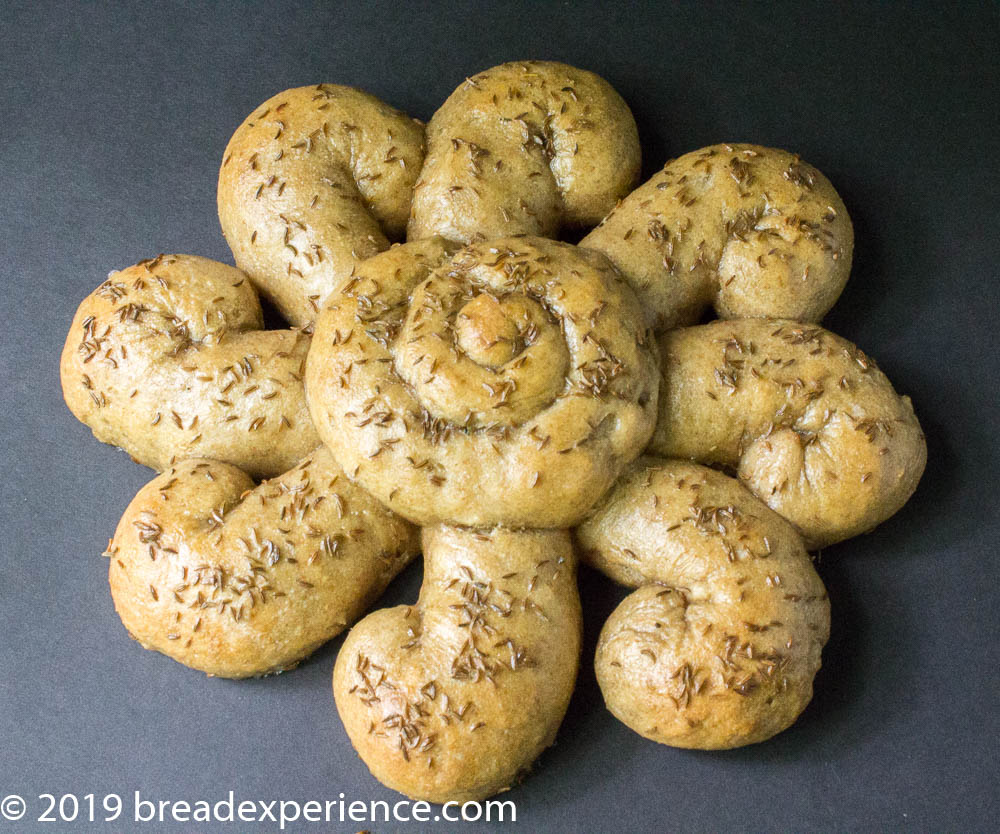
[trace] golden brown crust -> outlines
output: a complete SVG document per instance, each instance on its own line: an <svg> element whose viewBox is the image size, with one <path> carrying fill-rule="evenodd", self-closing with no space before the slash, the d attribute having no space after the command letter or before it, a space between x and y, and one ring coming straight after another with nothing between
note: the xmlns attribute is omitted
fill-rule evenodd
<svg viewBox="0 0 1000 834"><path fill-rule="evenodd" d="M657 331L696 323L705 310L712 306L720 318L771 316L818 322L840 295L849 275L853 249L853 229L848 213L835 189L820 172L787 151L746 144L721 144L694 151L672 161L618 205L580 244L604 252L635 288Z"/></svg>
<svg viewBox="0 0 1000 834"><path fill-rule="evenodd" d="M409 211L413 186L424 159L423 125L368 94L348 87L322 84L286 90L265 102L248 117L232 136L224 155L218 181L218 210L222 229L238 265L293 324L304 325L312 320L338 280L350 274L354 264L388 247L388 239L402 239Z"/></svg>
<svg viewBox="0 0 1000 834"><path fill-rule="evenodd" d="M375 776L384 784L411 797L437 802L479 800L508 788L553 741L569 702L577 673L582 627L572 548L567 531L478 531L436 526L423 530L424 579L417 605L375 611L352 629L339 653L332 683L338 711L353 745Z"/></svg>
<svg viewBox="0 0 1000 834"><path fill-rule="evenodd" d="M915 490L926 463L926 443L908 397L899 396L872 360L851 343L817 326L775 319L747 319L676 330L661 336L662 374L658 425L649 449L665 457L679 457L736 469L744 485L797 528L811 547L821 547L871 529L897 511Z"/></svg>
<svg viewBox="0 0 1000 834"><path fill-rule="evenodd" d="M796 531L733 479L706 467L680 461L645 458L636 461L576 533L584 559L619 582L638 589L621 603L602 629L595 660L598 681L610 711L632 729L650 739L673 746L704 749L732 748L765 740L791 725L811 699L813 678L820 667L822 648L828 638L830 619L828 597Z"/></svg>
<svg viewBox="0 0 1000 834"><path fill-rule="evenodd" d="M139 643L211 675L235 678L264 675L290 669L359 616L418 551L417 531L347 479L326 450L322 447L291 470L254 488L252 480L237 468L213 461L190 459L154 479L140 491L124 513L106 555L110 557L109 580L116 609L127 630Z"/></svg>
<svg viewBox="0 0 1000 834"><path fill-rule="evenodd" d="M658 369L655 345L632 293L601 254L538 238L516 238L470 245L451 257L440 239L411 243L372 259L337 293L319 319L307 365L307 392L316 430L351 476L401 515L421 524L444 522L473 526L560 527L576 522L647 443L655 417ZM411 255L409 268L399 265Z"/></svg>
<svg viewBox="0 0 1000 834"><path fill-rule="evenodd" d="M206 457L233 464L259 478L283 473L319 444L306 407L302 378L310 337L295 330L264 331L261 309L256 293L241 271L209 259L186 255L162 255L113 274L82 302L74 318L61 357L61 379L65 401L75 416L91 428L98 439L121 447L137 461L160 471L186 457Z"/></svg>
<svg viewBox="0 0 1000 834"><path fill-rule="evenodd" d="M556 238L561 230L592 227L635 185L640 168L640 150L635 122L627 105L608 83L593 73L555 62L532 61L507 63L479 73L458 87L432 118L427 128L428 152L415 192L408 236L410 240L437 235L461 242L524 234Z"/></svg>

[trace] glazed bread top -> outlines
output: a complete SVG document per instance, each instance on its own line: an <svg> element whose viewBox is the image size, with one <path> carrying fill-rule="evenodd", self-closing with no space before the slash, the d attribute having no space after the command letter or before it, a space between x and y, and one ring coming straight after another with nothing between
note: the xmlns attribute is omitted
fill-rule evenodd
<svg viewBox="0 0 1000 834"><path fill-rule="evenodd" d="M311 322L338 281L349 274L356 263L388 247L388 240L403 238L414 185L424 159L424 126L365 92L347 87L321 84L287 90L265 101L237 128L225 151L218 180L218 210L222 229L237 264L293 325Z"/></svg>
<svg viewBox="0 0 1000 834"><path fill-rule="evenodd" d="M829 631L830 617L826 592L795 529L733 479L707 467L683 461L644 457L635 462L576 532L582 558L617 581L639 589L624 600L603 627L595 661L598 680L610 711L637 732L662 744L699 749L731 748L764 740L791 725L811 698L813 681Z"/></svg>
<svg viewBox="0 0 1000 834"><path fill-rule="evenodd" d="M503 64L466 79L433 116L427 127L427 157L415 190L408 235L410 240L438 235L460 243L521 234L554 238L563 230L586 229L599 221L634 187L640 169L640 149L635 122L627 105L607 82L595 74L556 62L528 61Z"/></svg>
<svg viewBox="0 0 1000 834"><path fill-rule="evenodd" d="M568 705L576 678L582 630L574 557L568 531L472 530L439 526L423 529L424 577L418 603L374 612L352 629L338 656L334 672L334 693L340 716L356 750L381 782L411 797L437 802L479 800L510 787L554 738Z"/></svg>
<svg viewBox="0 0 1000 834"><path fill-rule="evenodd" d="M896 512L914 492L926 462L926 442L908 397L898 395L887 378L857 346L817 326L775 319L744 319L678 329L660 337L662 368L658 424L649 448L657 454L732 468L751 491L798 529L810 547L821 547L869 530Z"/></svg>
<svg viewBox="0 0 1000 834"><path fill-rule="evenodd" d="M745 144L720 144L691 152L667 163L661 171L623 200L580 244L604 252L635 288L657 332L697 322L706 309L712 308L720 318L776 317L818 322L838 298L849 276L853 249L853 228L846 209L833 186L819 171L788 151Z"/></svg>
<svg viewBox="0 0 1000 834"><path fill-rule="evenodd" d="M231 465L200 459L188 459L144 486L126 509L107 552L112 596L123 625L143 645L211 675L235 678L264 675L291 668L363 613L390 581L419 551L416 529L381 505L346 477L322 446L287 473L256 486L246 474Z"/></svg>
<svg viewBox="0 0 1000 834"><path fill-rule="evenodd" d="M98 440L120 446L140 463L161 471L184 457L204 457L230 463L257 477L274 476L288 469L319 444L306 407L302 380L310 336L295 330L263 330L262 312L256 291L240 270L198 256L161 255L112 274L78 307L64 347L60 367L64 399L75 416L91 428Z"/></svg>
<svg viewBox="0 0 1000 834"><path fill-rule="evenodd" d="M444 522L470 526L561 527L576 522L648 442L655 418L658 374L656 348L633 293L601 254L540 238L512 238L473 244L457 252L439 239L409 243L372 258L337 292L319 318L307 365L307 387L313 420L319 434L350 475L401 515L421 524Z"/></svg>

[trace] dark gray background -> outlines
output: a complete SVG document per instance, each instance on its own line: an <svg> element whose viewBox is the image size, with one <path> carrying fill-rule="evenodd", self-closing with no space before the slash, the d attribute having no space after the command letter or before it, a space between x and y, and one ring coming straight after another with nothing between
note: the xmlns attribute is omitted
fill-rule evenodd
<svg viewBox="0 0 1000 834"><path fill-rule="evenodd" d="M108 272L160 252L187 252L230 260L215 217L216 170L230 133L258 103L285 87L326 81L360 86L425 120L464 77L506 59L555 58L597 71L619 90L637 114L648 173L682 152L719 141L747 141L793 148L831 177L853 215L857 239L853 277L826 325L860 344L914 401L931 454L919 491L903 511L872 534L826 550L819 566L833 601L833 631L811 705L795 727L766 744L727 753L686 753L643 741L603 709L591 662L596 635L622 593L588 570L581 575L587 638L579 685L556 745L542 756L530 778L513 792L522 831L671 830L997 830L998 806L998 594L996 486L998 255L1000 16L996 3L869 7L849 13L836 3L730 8L729 4L669 5L398 3L263 4L259 6L20 4L0 6L0 241L2 273L0 577L0 794L21 793L37 816L37 793L141 792L153 798L219 799L230 789L252 798L395 798L369 776L340 727L328 686L337 640L291 674L250 683L212 680L131 643L113 612L101 551L133 493L153 474L93 438L61 403L57 359L75 306ZM382 605L414 600L421 577L417 564L388 591Z"/></svg>

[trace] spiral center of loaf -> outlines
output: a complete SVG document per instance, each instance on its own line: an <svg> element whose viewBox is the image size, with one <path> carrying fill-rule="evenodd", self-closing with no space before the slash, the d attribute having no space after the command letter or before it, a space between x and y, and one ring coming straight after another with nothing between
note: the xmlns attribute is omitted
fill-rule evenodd
<svg viewBox="0 0 1000 834"><path fill-rule="evenodd" d="M501 270L485 268L476 276L450 268L443 268L414 290L394 349L396 371L410 387L429 416L472 430L524 424L545 408L564 390L566 377L571 371L571 356L558 317L542 302L543 288L527 294Z"/></svg>
<svg viewBox="0 0 1000 834"><path fill-rule="evenodd" d="M476 296L461 308L457 315L455 328L456 342L463 352L478 365L495 369L512 360L519 354L523 345L522 329L527 323L522 311L516 309L518 305L499 300L493 295L485 293Z"/></svg>

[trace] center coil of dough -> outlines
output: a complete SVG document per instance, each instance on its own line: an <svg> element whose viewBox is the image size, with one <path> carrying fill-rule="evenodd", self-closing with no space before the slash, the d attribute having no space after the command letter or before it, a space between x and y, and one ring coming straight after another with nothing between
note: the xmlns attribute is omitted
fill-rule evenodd
<svg viewBox="0 0 1000 834"><path fill-rule="evenodd" d="M523 342L528 323L527 316L518 316L517 304L508 299L501 301L491 295L483 293L476 296L459 310L455 327L456 341L460 349L478 365L496 369L517 357L523 349Z"/></svg>
<svg viewBox="0 0 1000 834"><path fill-rule="evenodd" d="M414 291L396 346L396 368L431 416L470 429L517 425L526 422L552 402L564 390L571 359L558 316L539 299L518 291L506 292L479 280L472 280L456 271L432 276Z"/></svg>

